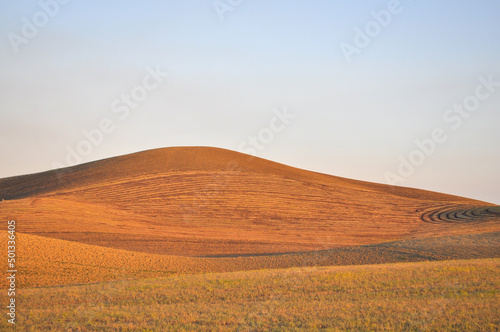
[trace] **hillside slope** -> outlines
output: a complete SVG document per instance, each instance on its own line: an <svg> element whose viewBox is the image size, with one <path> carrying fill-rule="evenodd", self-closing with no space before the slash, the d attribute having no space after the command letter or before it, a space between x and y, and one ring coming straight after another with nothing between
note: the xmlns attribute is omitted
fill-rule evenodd
<svg viewBox="0 0 500 332"><path fill-rule="evenodd" d="M241 271L298 267L361 265L408 262L489 258L500 258L500 232L448 236L409 240L362 246L347 247L310 252L231 257L187 257L144 253L103 247L70 241L19 233L17 237L17 259L18 281L24 288L93 283L99 282L164 277L175 275ZM7 234L0 234L0 245L5 248L7 244ZM0 288L8 289L9 279L3 278L0 282ZM8 270L7 260L3 260L0 265L3 271Z"/></svg>
<svg viewBox="0 0 500 332"><path fill-rule="evenodd" d="M420 190L363 182L307 171L222 149L198 147L179 147L154 150L103 160L66 169L10 178L0 180L0 214L0 219L16 219L19 232L107 247L156 254L195 256L299 252L378 243L415 238L500 231L500 211L491 204L459 197Z"/></svg>

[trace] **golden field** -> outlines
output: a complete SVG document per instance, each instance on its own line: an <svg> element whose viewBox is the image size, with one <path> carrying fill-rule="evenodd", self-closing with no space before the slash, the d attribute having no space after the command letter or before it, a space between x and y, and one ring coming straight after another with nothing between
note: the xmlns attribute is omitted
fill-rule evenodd
<svg viewBox="0 0 500 332"><path fill-rule="evenodd" d="M500 211L491 204L454 196L419 190L357 181L302 170L261 159L222 149L196 147L184 147L153 150L77 166L67 169L0 180L0 220L16 219L18 232L107 247L148 253L184 256L194 256L299 252L378 243L423 237L500 231Z"/></svg>
<svg viewBox="0 0 500 332"><path fill-rule="evenodd" d="M319 251L273 255L226 257L188 257L143 253L103 247L56 239L48 238L27 234L17 234L17 254L18 284L23 288L69 285L148 278L164 277L173 275L192 274L301 267L355 265L377 264L403 262L418 262L457 259L500 258L500 232L468 235L461 235L394 242L381 244L340 248ZM6 248L8 239L3 233L0 239L0 246ZM3 277L0 283L4 289L7 285L7 279ZM2 259L2 270L7 271L7 261Z"/></svg>
<svg viewBox="0 0 500 332"><path fill-rule="evenodd" d="M153 150L43 173L0 179L0 220L16 220L16 258L18 298L18 327L27 331L49 330L66 331L118 330L122 331L209 330L265 331L270 330L403 330L407 331L448 330L494 331L499 329L498 300L500 245L500 207L480 201L421 190L358 181L307 171L222 149L195 147L182 147ZM7 279L2 277L0 301L7 301ZM7 248L7 231L0 233L0 246ZM7 260L2 258L0 266L7 271Z"/></svg>
<svg viewBox="0 0 500 332"><path fill-rule="evenodd" d="M365 266L317 267L193 275L178 275L164 278L102 283L89 285L24 289L19 296L22 306L19 322L24 331L54 330L61 331L218 331L344 331L349 330L382 331L497 331L500 327L500 292L500 259L469 260L389 264ZM0 327L7 328L6 321L0 321Z"/></svg>

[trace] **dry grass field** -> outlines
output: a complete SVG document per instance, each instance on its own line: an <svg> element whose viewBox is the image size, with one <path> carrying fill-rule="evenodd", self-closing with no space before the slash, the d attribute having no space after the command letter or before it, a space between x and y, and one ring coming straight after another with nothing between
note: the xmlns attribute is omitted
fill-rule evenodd
<svg viewBox="0 0 500 332"><path fill-rule="evenodd" d="M7 247L7 220L16 220L16 280L19 293L19 327L27 332L47 329L70 331L112 330L130 331L201 330L393 330L467 330L498 331L498 300L500 245L500 208L489 203L427 191L364 182L311 172L222 149L193 147L153 150L43 173L0 179L0 220L5 220L5 232L0 233L0 246ZM2 277L0 301L6 302L7 279ZM7 271L7 259L1 259L0 268ZM0 328L7 323L0 319Z"/></svg>
<svg viewBox="0 0 500 332"><path fill-rule="evenodd" d="M19 296L22 306L19 323L23 331L55 330L60 331L297 331L399 331L498 331L500 327L500 275L500 259L472 260L388 264L364 266L316 267L194 275L178 275L165 278L104 283L74 286L26 289ZM7 328L6 322L0 319L0 328Z"/></svg>

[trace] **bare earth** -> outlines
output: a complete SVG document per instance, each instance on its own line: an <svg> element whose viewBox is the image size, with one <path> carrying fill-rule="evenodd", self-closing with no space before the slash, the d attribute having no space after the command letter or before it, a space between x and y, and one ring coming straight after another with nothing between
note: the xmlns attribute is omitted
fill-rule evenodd
<svg viewBox="0 0 500 332"><path fill-rule="evenodd" d="M222 149L198 147L181 147L153 150L43 173L0 179L0 220L16 220L16 276L19 328L28 331L51 330L82 331L219 330L265 331L270 330L461 330L498 331L498 270L500 255L500 207L485 202L427 191L358 181L307 171ZM7 248L7 231L0 233L0 246ZM7 303L7 291L0 293L0 303ZM7 278L1 278L1 289L8 289ZM7 259L1 259L1 269L7 271ZM7 320L0 320L0 329L8 328Z"/></svg>
<svg viewBox="0 0 500 332"><path fill-rule="evenodd" d="M464 198L426 191L351 180L307 171L222 149L197 147L182 147L155 150L109 159L62 170L4 179L0 180L0 216L1 220L16 219L17 231L21 233L143 253L183 256L201 256L303 252L430 237L491 232L500 231L500 210L491 204Z"/></svg>

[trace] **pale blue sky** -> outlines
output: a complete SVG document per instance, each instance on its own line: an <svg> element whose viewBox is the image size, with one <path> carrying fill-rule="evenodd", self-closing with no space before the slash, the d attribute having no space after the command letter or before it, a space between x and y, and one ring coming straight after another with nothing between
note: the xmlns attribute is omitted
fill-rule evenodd
<svg viewBox="0 0 500 332"><path fill-rule="evenodd" d="M442 128L448 137L401 185L461 195L500 204L500 129L500 87L495 91L455 130L442 118L446 110L474 94L480 75L500 83L500 1L399 1L401 13L391 15L391 22L348 62L341 51L341 42L353 44L356 27L363 29L373 18L370 12L386 9L391 1L295 1L243 0L220 18L211 1L70 1L59 9L26 44L19 44L17 53L9 40L11 32L21 36L25 18L32 22L43 6L56 0L24 1L0 0L0 178L52 169L55 162L64 164L68 147L75 149L85 138L81 131L96 129L103 118L111 119L116 129L81 160L85 162L157 147L188 145L216 146L234 150L269 126L275 108L286 108L296 117L258 152L258 156L302 168L357 179L385 183L387 171L398 175L399 156L408 157L416 148L414 141L428 138L434 128ZM124 121L111 111L112 103L141 83L147 73L146 67L158 67L170 74Z"/></svg>

